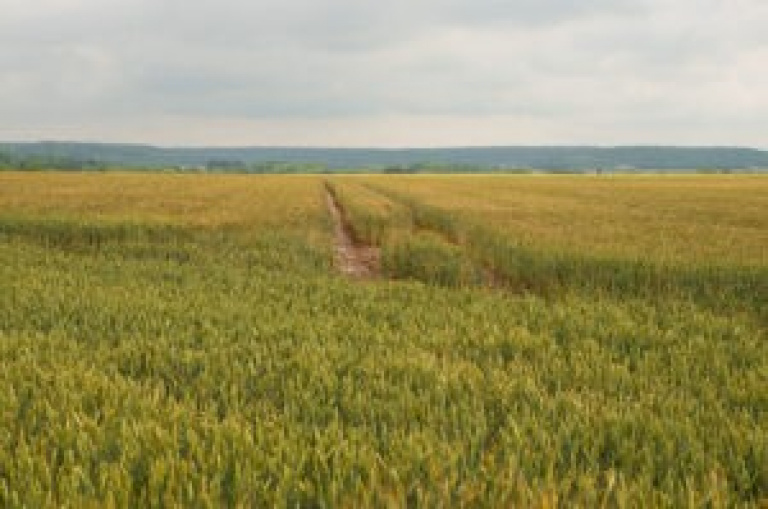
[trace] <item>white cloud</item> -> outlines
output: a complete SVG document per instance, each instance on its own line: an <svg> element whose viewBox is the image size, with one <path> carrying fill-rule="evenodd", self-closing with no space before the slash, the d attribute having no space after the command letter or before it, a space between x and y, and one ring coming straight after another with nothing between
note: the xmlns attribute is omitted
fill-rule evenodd
<svg viewBox="0 0 768 509"><path fill-rule="evenodd" d="M195 2L176 0L0 0L0 139L77 138L167 143L389 145L631 143L768 145L760 134L768 131L768 30L768 4L761 0L537 0L394 0L387 2L352 0L203 0Z"/></svg>

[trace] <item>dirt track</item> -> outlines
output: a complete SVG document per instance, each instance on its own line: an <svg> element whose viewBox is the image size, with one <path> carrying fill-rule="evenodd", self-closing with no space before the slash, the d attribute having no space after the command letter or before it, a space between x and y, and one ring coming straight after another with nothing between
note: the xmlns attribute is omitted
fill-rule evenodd
<svg viewBox="0 0 768 509"><path fill-rule="evenodd" d="M370 279L376 277L379 271L379 248L359 245L355 243L350 226L346 221L341 208L330 191L326 190L326 196L329 210L334 223L334 234L335 238L334 245L336 266L341 273L349 277L359 279Z"/></svg>

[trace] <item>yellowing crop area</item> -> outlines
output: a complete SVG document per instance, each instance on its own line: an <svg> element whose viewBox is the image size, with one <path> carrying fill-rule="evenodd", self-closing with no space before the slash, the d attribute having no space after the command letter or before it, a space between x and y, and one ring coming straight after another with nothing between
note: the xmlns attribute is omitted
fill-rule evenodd
<svg viewBox="0 0 768 509"><path fill-rule="evenodd" d="M335 187L354 182L407 207L411 236L403 241L381 243L384 272L393 277L415 279L452 286L474 285L499 286L518 292L550 296L577 293L624 299L632 297L659 300L693 301L720 313L749 313L768 323L768 279L768 179L757 177L589 177L420 176L416 177L377 177L337 179ZM360 221L353 206L349 215L353 226ZM403 230L403 220L399 218L397 229Z"/></svg>
<svg viewBox="0 0 768 509"><path fill-rule="evenodd" d="M765 180L746 178L547 179L538 177L330 177L328 183L357 239L381 247L383 277L365 283L340 277L333 269L333 224L327 209L326 182L320 177L16 174L0 174L0 507L346 507L757 506L768 497L768 348L765 335L766 262L759 244L765 233ZM671 228L664 248L653 252L655 232ZM632 224L640 228L635 236L611 237ZM730 231L731 252L726 246L712 231ZM676 210L673 189L689 189Z"/></svg>
<svg viewBox="0 0 768 509"><path fill-rule="evenodd" d="M422 202L458 213L477 222L498 228L519 243L543 249L585 253L591 256L617 256L687 263L700 262L766 265L768 261L768 178L761 176L586 176L462 176L368 177L367 182L406 194Z"/></svg>
<svg viewBox="0 0 768 509"><path fill-rule="evenodd" d="M78 174L44 173L33 176L22 173L3 173L0 177L0 211L4 216L15 215L30 217L79 219L92 220L162 222L182 225L216 227L225 226L294 228L327 223L324 197L314 177L291 176L268 176L259 178L256 183L252 177L237 175L216 176L172 174Z"/></svg>

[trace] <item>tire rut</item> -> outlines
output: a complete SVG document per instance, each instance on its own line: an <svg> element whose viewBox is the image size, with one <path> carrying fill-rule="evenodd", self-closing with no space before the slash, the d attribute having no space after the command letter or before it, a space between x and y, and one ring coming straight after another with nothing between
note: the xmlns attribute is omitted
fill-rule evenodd
<svg viewBox="0 0 768 509"><path fill-rule="evenodd" d="M372 246L361 245L355 242L351 226L345 216L342 208L328 188L325 189L328 207L334 224L334 255L336 268L345 276L355 279L373 279L379 275L380 257L380 249Z"/></svg>

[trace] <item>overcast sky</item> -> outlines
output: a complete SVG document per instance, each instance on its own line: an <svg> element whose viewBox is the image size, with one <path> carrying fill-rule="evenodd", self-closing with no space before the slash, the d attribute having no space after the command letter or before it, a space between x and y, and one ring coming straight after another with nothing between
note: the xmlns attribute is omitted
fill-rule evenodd
<svg viewBox="0 0 768 509"><path fill-rule="evenodd" d="M0 140L44 139L143 142L167 145L267 145L412 146L541 144L631 144L740 145L768 148L768 0L0 0Z"/></svg>

